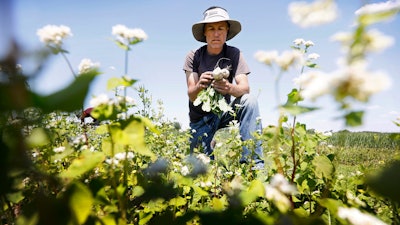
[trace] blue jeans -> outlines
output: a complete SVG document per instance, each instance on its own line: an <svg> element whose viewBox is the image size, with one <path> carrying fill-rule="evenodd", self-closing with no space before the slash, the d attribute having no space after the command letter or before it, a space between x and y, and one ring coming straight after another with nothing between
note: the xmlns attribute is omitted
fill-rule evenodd
<svg viewBox="0 0 400 225"><path fill-rule="evenodd" d="M252 134L256 132L261 133L262 129L261 121L257 121L260 115L257 99L249 94L246 94L241 97L237 98L230 104L236 113L236 117L233 117L229 112L223 113L221 117L215 114L211 114L204 117L199 121L190 123L191 130L190 147L190 153L193 153L194 148L201 148L205 154L207 154L212 159L214 159L213 150L210 145L215 133L220 129L228 126L231 121L235 119L239 121L241 139L244 141L253 138ZM257 163L263 162L262 157L263 154L260 139L256 143L256 147L254 152L251 152L247 147L243 146L242 156L240 160L241 163L248 163L250 156ZM239 109L235 106L239 104Z"/></svg>

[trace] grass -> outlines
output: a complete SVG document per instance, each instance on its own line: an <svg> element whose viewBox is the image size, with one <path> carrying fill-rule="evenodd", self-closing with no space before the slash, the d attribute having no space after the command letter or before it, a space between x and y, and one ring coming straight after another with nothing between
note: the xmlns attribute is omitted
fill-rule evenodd
<svg viewBox="0 0 400 225"><path fill-rule="evenodd" d="M400 159L400 133L360 132L350 132L345 130L334 133L326 142L334 147L332 149L336 156L336 166L339 174L348 174L357 171L363 171L368 173L373 172L382 168L393 160Z"/></svg>

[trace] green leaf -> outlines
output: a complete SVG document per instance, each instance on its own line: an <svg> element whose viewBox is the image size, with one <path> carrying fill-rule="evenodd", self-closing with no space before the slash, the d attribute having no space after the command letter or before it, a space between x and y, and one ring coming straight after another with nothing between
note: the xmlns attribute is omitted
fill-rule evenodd
<svg viewBox="0 0 400 225"><path fill-rule="evenodd" d="M92 209L93 199L92 193L90 191L86 186L78 182L75 182L71 184L71 185L68 189L67 193L69 194L69 205L78 224L83 224L89 216Z"/></svg>
<svg viewBox="0 0 400 225"><path fill-rule="evenodd" d="M315 63L308 62L306 65L307 67L312 68L316 68L317 66L317 64Z"/></svg>
<svg viewBox="0 0 400 225"><path fill-rule="evenodd" d="M292 89L292 91L287 95L288 97L287 101L285 105L291 105L296 104L301 101L303 100L303 99L299 93L297 89Z"/></svg>
<svg viewBox="0 0 400 225"><path fill-rule="evenodd" d="M101 121L108 120L113 120L117 119L117 115L121 112L116 109L118 108L114 106L116 105L110 104L102 104L97 106L92 110L91 115L91 116Z"/></svg>
<svg viewBox="0 0 400 225"><path fill-rule="evenodd" d="M137 38L134 39L129 42L130 45L134 45L138 43L142 42L142 40Z"/></svg>
<svg viewBox="0 0 400 225"><path fill-rule="evenodd" d="M358 126L362 125L362 120L364 113L364 111L354 111L349 113L344 116L346 120L346 125L349 126Z"/></svg>
<svg viewBox="0 0 400 225"><path fill-rule="evenodd" d="M93 152L89 150L84 150L79 157L73 160L71 164L67 169L67 170L64 171L59 175L63 178L75 178L80 176L94 168L101 162L105 159L104 154L101 152Z"/></svg>
<svg viewBox="0 0 400 225"><path fill-rule="evenodd" d="M265 195L265 188L262 182L261 181L256 179L257 180L254 180L250 183L247 191L242 191L240 194L241 200L242 198L243 205L247 205L254 201L259 197L264 197Z"/></svg>
<svg viewBox="0 0 400 225"><path fill-rule="evenodd" d="M395 201L400 204L400 191L399 193L400 187L400 161L397 160L388 165L387 167L378 173L374 175L369 175L367 178L367 184L369 184L373 190L380 194L381 195L389 198L394 201Z"/></svg>
<svg viewBox="0 0 400 225"><path fill-rule="evenodd" d="M287 96L288 98L286 102L281 108L292 115L296 115L312 111L317 109L318 108L312 107L308 107L300 106L296 105L301 101L303 100L303 99L297 89L292 89L292 90Z"/></svg>
<svg viewBox="0 0 400 225"><path fill-rule="evenodd" d="M143 195L145 191L143 188L144 187L138 186L134 186L134 188L132 190L131 196L133 197L137 197Z"/></svg>
<svg viewBox="0 0 400 225"><path fill-rule="evenodd" d="M227 207L228 203L226 197L226 195L222 196L222 198L218 198L214 197L212 199L212 206L214 210L218 211L222 211Z"/></svg>
<svg viewBox="0 0 400 225"><path fill-rule="evenodd" d="M108 225L117 225L117 223L114 217L114 215L110 214L112 215L106 215L100 218L101 222L101 224Z"/></svg>
<svg viewBox="0 0 400 225"><path fill-rule="evenodd" d="M32 93L33 99L33 106L41 108L45 113L60 110L60 111L71 112L82 109L83 104L89 89L90 84L93 80L99 73L99 72L95 70L91 70L89 73L82 74L75 79L74 82L67 87L61 90L47 96L42 96L36 93Z"/></svg>
<svg viewBox="0 0 400 225"><path fill-rule="evenodd" d="M122 78L112 77L114 78L110 78L107 83L107 90L112 90L120 86L129 87L136 83L137 81L138 80L127 78L129 77L120 77Z"/></svg>
<svg viewBox="0 0 400 225"><path fill-rule="evenodd" d="M382 10L378 12L372 13L368 13L360 15L358 19L359 22L364 25L369 25L380 22L388 20L392 18L397 14L399 13L399 12L398 8L394 8L391 10Z"/></svg>
<svg viewBox="0 0 400 225"><path fill-rule="evenodd" d="M31 133L27 138L26 141L29 147L38 147L46 145L51 142L50 141L48 136L43 128L34 128Z"/></svg>
<svg viewBox="0 0 400 225"><path fill-rule="evenodd" d="M169 205L171 205L177 207L183 206L186 205L187 201L186 198L184 198L180 196L173 198L169 201Z"/></svg>
<svg viewBox="0 0 400 225"><path fill-rule="evenodd" d="M192 186L192 187L195 192L195 194L197 194L201 196L201 197L205 197L209 195L208 192L203 190L202 188L195 185Z"/></svg>
<svg viewBox="0 0 400 225"><path fill-rule="evenodd" d="M117 46L121 48L126 51L130 50L129 46L128 46L121 42L117 40L113 41L117 44Z"/></svg>
<svg viewBox="0 0 400 225"><path fill-rule="evenodd" d="M15 192L13 193L7 194L7 200L13 203L18 203L24 199L25 199L25 197L22 191L17 191L19 192Z"/></svg>
<svg viewBox="0 0 400 225"><path fill-rule="evenodd" d="M322 206L326 208L331 212L334 214L337 214L338 208L344 205L343 204L340 200L338 200L327 198L324 199L317 199L318 203Z"/></svg>
<svg viewBox="0 0 400 225"><path fill-rule="evenodd" d="M329 159L329 158L323 155L321 155L315 157L312 163L315 168L315 173L317 177L321 178L325 178L329 180L331 180L333 179L334 171L334 167L332 163Z"/></svg>
<svg viewBox="0 0 400 225"><path fill-rule="evenodd" d="M289 105L287 104L282 106L283 110L292 115L297 115L313 111L318 109L319 108L313 107L309 107L294 105Z"/></svg>
<svg viewBox="0 0 400 225"><path fill-rule="evenodd" d="M150 157L155 158L155 154L149 150L146 146L144 137L145 133L146 125L149 126L152 124L147 120L140 117L132 116L126 120L118 122L112 123L110 126L110 131L112 139L113 144L117 145L126 146L131 146L133 151Z"/></svg>

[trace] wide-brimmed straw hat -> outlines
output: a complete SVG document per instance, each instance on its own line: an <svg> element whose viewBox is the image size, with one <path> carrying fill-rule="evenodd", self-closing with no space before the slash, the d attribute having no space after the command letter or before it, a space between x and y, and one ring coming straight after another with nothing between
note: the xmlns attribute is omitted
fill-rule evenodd
<svg viewBox="0 0 400 225"><path fill-rule="evenodd" d="M230 19L227 11L224 9L220 7L211 7L203 13L204 17L205 18L201 21L196 23L192 26L192 32L195 39L201 42L206 42L206 39L204 35L204 25L207 23L211 23L223 21L227 21L229 24L229 30L227 36L227 41L231 39L237 35L241 30L241 25L239 21Z"/></svg>

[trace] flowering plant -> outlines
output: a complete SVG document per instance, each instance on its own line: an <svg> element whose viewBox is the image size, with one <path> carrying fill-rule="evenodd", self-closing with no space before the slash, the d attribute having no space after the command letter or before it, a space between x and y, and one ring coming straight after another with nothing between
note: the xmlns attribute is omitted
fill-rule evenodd
<svg viewBox="0 0 400 225"><path fill-rule="evenodd" d="M216 91L211 85L202 90L198 95L193 104L196 106L202 104L202 110L208 112L212 112L220 116L225 112L229 112L233 113L232 107L227 103L223 95ZM229 60L228 58L220 58L217 62L212 73L214 80L220 80L228 78L229 74L230 66L224 68L220 68L219 63L222 59Z"/></svg>

